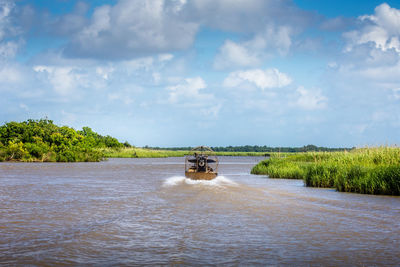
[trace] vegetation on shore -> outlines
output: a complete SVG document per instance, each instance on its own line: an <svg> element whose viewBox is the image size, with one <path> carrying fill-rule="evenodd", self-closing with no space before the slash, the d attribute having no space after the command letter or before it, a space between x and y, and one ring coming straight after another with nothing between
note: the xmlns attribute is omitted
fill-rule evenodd
<svg viewBox="0 0 400 267"><path fill-rule="evenodd" d="M74 129L66 126L61 127L54 124L52 120L41 119L39 120L29 120L22 122L10 122L0 126L0 161L25 161L29 162L33 161L46 162L66 162L89 161L100 161L106 156L98 149L103 148L111 148L115 149L130 146L129 143L122 144L117 139L110 136L103 136L93 131L88 127L84 127L80 132Z"/></svg>
<svg viewBox="0 0 400 267"><path fill-rule="evenodd" d="M342 192L352 192L370 194L400 195L400 148L394 147L381 147L377 148L365 148L355 149L348 152L315 152L299 153L282 157L272 157L259 163L253 167L251 173L268 175L272 178L282 178L303 179L306 186L319 187L333 187Z"/></svg>
<svg viewBox="0 0 400 267"><path fill-rule="evenodd" d="M244 146L237 146L215 147L211 147L212 150L216 152L249 152L270 153L275 153L273 152L279 153L308 152L310 151L325 152L344 151L354 149L352 148L336 148L320 147L313 145L309 145L301 147L279 147L261 146L253 145L255 146L246 145ZM190 151L193 147L171 147L167 148L157 147L150 147L146 146L146 148L153 150L163 150L178 151L182 150L186 151Z"/></svg>
<svg viewBox="0 0 400 267"><path fill-rule="evenodd" d="M190 150L178 150L158 149L140 148L132 147L128 142L120 143L117 139L110 136L103 136L95 132L90 127L83 127L83 129L78 131L68 126L57 126L49 119L29 120L21 122L10 122L6 123L0 127L0 161L50 162L68 162L91 161L99 161L109 157L118 158L134 158L177 157L181 157L188 154ZM262 152L248 151L228 151L217 152L217 155L223 156L263 156L267 153Z"/></svg>
<svg viewBox="0 0 400 267"><path fill-rule="evenodd" d="M175 157L182 157L189 154L191 150L172 150L150 149L146 148L126 147L121 148L102 148L98 150L103 153L104 153L105 157L110 158L154 158ZM215 154L218 156L265 156L266 153L262 152L216 152Z"/></svg>
<svg viewBox="0 0 400 267"><path fill-rule="evenodd" d="M104 154L106 158L156 158L177 157L182 157L188 152L186 151L175 151L157 150L141 148L133 147L127 147L123 148L101 148L98 150Z"/></svg>

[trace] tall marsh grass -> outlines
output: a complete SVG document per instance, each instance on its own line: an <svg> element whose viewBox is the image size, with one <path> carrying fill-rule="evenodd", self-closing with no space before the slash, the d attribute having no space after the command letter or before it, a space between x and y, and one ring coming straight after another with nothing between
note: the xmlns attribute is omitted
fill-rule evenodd
<svg viewBox="0 0 400 267"><path fill-rule="evenodd" d="M400 195L400 148L394 147L379 147L377 148L363 148L357 149L347 152L318 152L298 153L281 158L271 158L261 162L252 168L251 173L268 175L272 178L282 178L303 179L306 186L319 187L334 187L339 191L372 194Z"/></svg>

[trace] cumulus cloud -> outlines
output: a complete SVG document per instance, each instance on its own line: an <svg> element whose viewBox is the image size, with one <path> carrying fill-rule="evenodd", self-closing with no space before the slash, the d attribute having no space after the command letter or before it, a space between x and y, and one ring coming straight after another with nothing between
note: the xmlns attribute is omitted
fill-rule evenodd
<svg viewBox="0 0 400 267"><path fill-rule="evenodd" d="M178 1L170 2L161 0L147 1L141 1L119 0L115 6L104 5L95 9L89 23L73 36L71 43L66 47L66 53L73 56L117 59L142 56L146 54L164 52L178 50L187 48L193 43L198 27L198 23L183 20L181 14L181 9L182 3Z"/></svg>
<svg viewBox="0 0 400 267"><path fill-rule="evenodd" d="M322 78L319 86L321 90L299 88L296 93L296 100L293 100L293 104L306 110L308 106L317 109L325 109L320 112L332 121L336 121L337 134L343 138L348 138L355 140L352 142L367 142L380 135L395 140L393 133L398 132L399 127L398 118L391 116L382 116L382 114L400 114L400 108L398 94L398 90L400 82L400 51L396 41L400 38L399 10L391 7L387 4L383 4L376 7L373 14L365 15L358 18L351 31L343 33L343 40L344 49L335 55L334 61L328 64L328 68ZM377 121L382 121L378 125Z"/></svg>
<svg viewBox="0 0 400 267"><path fill-rule="evenodd" d="M292 82L291 78L287 74L280 72L278 69L273 68L269 69L264 70L260 69L256 69L244 71L238 71L232 72L227 76L223 82L224 87L236 87L240 86L244 84L250 84L255 86L263 90L269 88L279 88L284 87L288 85Z"/></svg>
<svg viewBox="0 0 400 267"><path fill-rule="evenodd" d="M15 57L16 54L23 41L22 39L17 39L18 35L21 33L20 29L16 26L14 22L13 11L15 10L15 6L14 2L5 0L0 0L0 59L4 60Z"/></svg>
<svg viewBox="0 0 400 267"><path fill-rule="evenodd" d="M354 47L358 45L371 43L377 48L383 50L394 49L398 52L400 52L400 10L391 7L385 3L375 7L375 14L371 15L365 15L358 18L361 25L360 29L351 31L344 33L344 36L348 43L346 47L346 51L351 51Z"/></svg>
<svg viewBox="0 0 400 267"><path fill-rule="evenodd" d="M257 52L251 49L251 43L238 44L228 39L219 50L219 52L215 59L214 64L214 68L219 69L224 69L234 67L247 67L251 66L251 67L259 65L261 62L261 57L257 56Z"/></svg>
<svg viewBox="0 0 400 267"><path fill-rule="evenodd" d="M14 88L19 84L19 90L25 94L27 98L36 99L40 92L40 96L47 95L46 100L50 103L70 103L78 101L85 101L91 99L102 99L96 103L99 105L118 105L115 103L122 103L121 108L125 105L140 104L140 98L137 97L145 91L141 88L152 88L156 86L163 86L170 83L166 81L164 70L173 56L168 54L156 55L152 57L148 57L100 64L95 60L84 60L78 59L64 58L59 53L48 53L41 54L41 58L32 60L33 66L22 69L18 65L14 66L9 64L7 68L0 68L0 81L4 84L15 84ZM26 80L28 76L32 83L21 86L20 80ZM34 88L30 88L31 84L35 84ZM36 92L35 96L28 92ZM147 94L155 93L156 89ZM39 64L42 62L48 64ZM158 97L153 95L154 98Z"/></svg>
<svg viewBox="0 0 400 267"><path fill-rule="evenodd" d="M224 44L220 47L214 61L214 68L219 70L226 69L249 67L258 67L262 62L275 55L286 56L293 45L293 38L302 32L311 22L316 20L316 15L300 10L290 1L265 1L261 0L239 1L231 1L225 0L219 1L201 0L188 2L188 9L201 24L216 29L238 33L246 33L246 37L241 41L226 40Z"/></svg>
<svg viewBox="0 0 400 267"><path fill-rule="evenodd" d="M17 20L15 16L17 7L13 0L0 0L0 91L5 92L10 92L12 91L18 93L21 91L20 89L23 85L30 77L29 68L26 68L21 64L14 61L14 59L20 48L24 43L24 41L21 37L22 31L16 24ZM25 71L28 69L28 73Z"/></svg>
<svg viewBox="0 0 400 267"><path fill-rule="evenodd" d="M168 94L167 101L160 101L164 104L168 104L170 109L184 109L186 113L190 114L199 122L204 120L208 121L210 116L217 117L222 107L223 101L217 101L214 94L206 91L207 85L203 78L199 77L193 77L181 79L177 84L165 87Z"/></svg>
<svg viewBox="0 0 400 267"><path fill-rule="evenodd" d="M15 4L12 1L2 0L0 2L0 40L4 39L6 36L10 35L14 35L17 29L13 26L11 20L12 20L11 13L14 8L15 8Z"/></svg>
<svg viewBox="0 0 400 267"><path fill-rule="evenodd" d="M84 27L88 22L85 15L89 9L89 5L83 2L78 2L72 12L55 18L54 20L49 22L44 21L51 24L53 33L57 35L67 35L72 34L78 31Z"/></svg>
<svg viewBox="0 0 400 267"><path fill-rule="evenodd" d="M235 0L237 1L225 0L216 1L212 0L195 0L187 2L185 9L188 15L190 14L191 18L209 27L226 31L251 33L256 34L265 30L266 25L270 26L275 25L282 26L293 25L293 28L299 29L304 27L310 23L314 18L312 14L301 10L291 1L275 1L253 0Z"/></svg>
<svg viewBox="0 0 400 267"><path fill-rule="evenodd" d="M45 74L47 79L53 87L54 90L61 95L68 95L72 93L78 87L79 79L76 75L71 67L65 67L43 66L35 66L34 71Z"/></svg>
<svg viewBox="0 0 400 267"><path fill-rule="evenodd" d="M113 69L85 66L87 67L71 66L61 66L41 65L37 65L33 67L33 69L44 84L48 84L57 95L64 97L78 97L83 94L82 90L90 88L95 90L100 88L104 88L109 76Z"/></svg>
<svg viewBox="0 0 400 267"><path fill-rule="evenodd" d="M14 65L6 65L0 67L0 83L1 81L2 85L7 84L16 84L23 80L23 77L24 75L18 66ZM0 90L4 88L0 87Z"/></svg>
<svg viewBox="0 0 400 267"><path fill-rule="evenodd" d="M228 40L221 46L214 62L214 67L217 69L226 69L238 67L254 67L259 65L271 54L277 53L281 55L287 54L292 44L292 38L293 28L286 26L275 27L271 26L267 26L266 29L256 35L250 40L242 42L235 42Z"/></svg>
<svg viewBox="0 0 400 267"><path fill-rule="evenodd" d="M1 42L0 45L0 59L4 59L13 58L15 57L20 46L20 42L12 41L9 41L5 42Z"/></svg>
<svg viewBox="0 0 400 267"><path fill-rule="evenodd" d="M97 74L103 78L105 80L109 80L110 76L114 71L115 69L112 67L102 67L98 66L100 67L96 67L96 74Z"/></svg>
<svg viewBox="0 0 400 267"><path fill-rule="evenodd" d="M161 54L158 56L158 60L161 62L166 62L172 60L174 57L174 55L166 53L167 54Z"/></svg>
<svg viewBox="0 0 400 267"><path fill-rule="evenodd" d="M168 99L169 103L173 104L180 103L187 101L188 104L193 104L201 102L212 99L213 95L209 94L205 94L200 92L207 87L205 81L200 77L196 77L194 78L187 78L182 81L178 84L173 86L168 86L167 89L169 93L169 97Z"/></svg>
<svg viewBox="0 0 400 267"><path fill-rule="evenodd" d="M389 6L385 3L375 7L374 15L365 15L358 18L359 27L343 34L346 45L344 52L339 59L336 68L330 72L335 83L341 80L346 80L349 84L358 83L357 87L353 86L353 91L363 91L360 99L377 90L381 92L382 96L388 95L393 95L400 82L400 10ZM357 90L357 88L362 85L363 90ZM345 84L340 87L346 87Z"/></svg>
<svg viewBox="0 0 400 267"><path fill-rule="evenodd" d="M297 95L297 99L296 104L299 107L303 109L310 110L322 109L326 107L327 103L327 97L323 96L320 90L319 89L309 90L305 89L305 88L301 86L299 87L298 87L296 91Z"/></svg>
<svg viewBox="0 0 400 267"><path fill-rule="evenodd" d="M220 63L215 65L224 65L225 59L237 62L239 66L253 66L259 62L255 57L264 56L262 49L268 49L285 55L291 46L293 36L300 32L315 19L315 15L300 9L290 1L268 1L260 0L240 1L221 0L223 1L197 0L192 1L180 0L169 1L165 0L143 1L117 0L114 5L104 5L94 8L93 12L89 13L88 5L78 1L74 10L70 13L57 16L40 11L34 11L29 8L23 8L25 13L21 12L21 23L29 25L38 33L56 35L65 37L68 41L63 50L66 55L72 57L120 60L140 57L156 53L168 53L189 48L193 43L198 32L201 27L209 28L241 34L245 33L249 40L237 43L227 42L221 49ZM244 62L246 56L252 58L251 62Z"/></svg>

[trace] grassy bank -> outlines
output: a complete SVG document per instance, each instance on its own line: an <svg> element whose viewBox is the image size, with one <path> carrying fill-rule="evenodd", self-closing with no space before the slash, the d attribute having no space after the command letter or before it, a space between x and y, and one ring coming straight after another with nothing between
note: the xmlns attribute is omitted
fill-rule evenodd
<svg viewBox="0 0 400 267"><path fill-rule="evenodd" d="M116 149L110 148L105 148L98 150L100 151L108 158L154 158L177 157L183 157L187 151L177 151L159 150L155 150L140 148L133 147L129 148L120 148Z"/></svg>
<svg viewBox="0 0 400 267"><path fill-rule="evenodd" d="M272 178L282 178L303 179L306 186L321 187L333 187L342 192L351 192L373 194L400 195L400 149L392 147L382 147L378 148L365 148L357 149L347 152L318 152L298 153L281 158L273 157L260 163L253 167L251 173L268 175Z"/></svg>
<svg viewBox="0 0 400 267"><path fill-rule="evenodd" d="M102 153L108 158L152 158L175 157L183 157L191 152L187 150L160 150L140 148L116 148L118 149L110 148L103 148L98 151ZM216 152L215 154L218 156L264 156L266 152Z"/></svg>

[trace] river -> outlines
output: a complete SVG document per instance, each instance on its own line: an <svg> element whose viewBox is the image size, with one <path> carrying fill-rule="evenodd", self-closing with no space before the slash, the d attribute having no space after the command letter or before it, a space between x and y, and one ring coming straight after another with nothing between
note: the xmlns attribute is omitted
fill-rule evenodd
<svg viewBox="0 0 400 267"><path fill-rule="evenodd" d="M306 265L343 266L400 265L400 197L337 193L334 189L305 188L301 180L271 179L264 176L250 175L250 169L262 158L244 157L221 157L219 175L215 180L197 182L183 178L184 158L148 159L112 159L98 163L0 163L0 265L26 265L43 266L66 265L226 265Z"/></svg>

